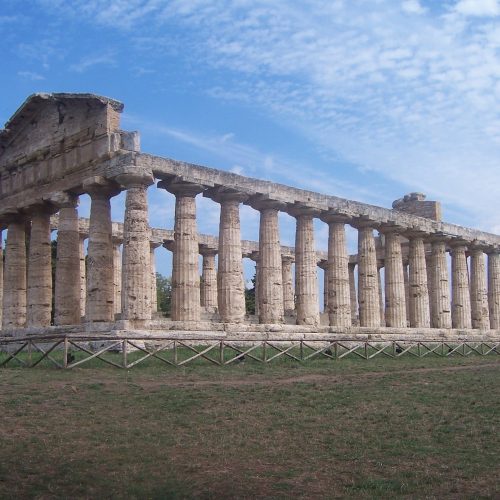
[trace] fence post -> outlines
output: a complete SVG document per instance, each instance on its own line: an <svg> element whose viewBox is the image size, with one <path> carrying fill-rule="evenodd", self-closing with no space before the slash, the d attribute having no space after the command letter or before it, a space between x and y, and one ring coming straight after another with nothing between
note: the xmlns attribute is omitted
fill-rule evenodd
<svg viewBox="0 0 500 500"><path fill-rule="evenodd" d="M66 369L68 365L68 351L69 343L67 338L65 335L64 340L63 359L63 368Z"/></svg>
<svg viewBox="0 0 500 500"><path fill-rule="evenodd" d="M126 339L125 338L122 342L122 365L125 370L128 366L127 359L127 345L128 343Z"/></svg>

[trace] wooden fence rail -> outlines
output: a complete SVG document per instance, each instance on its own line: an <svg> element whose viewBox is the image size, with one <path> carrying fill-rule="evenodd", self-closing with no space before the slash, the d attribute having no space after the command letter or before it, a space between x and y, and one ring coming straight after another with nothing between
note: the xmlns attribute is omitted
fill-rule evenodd
<svg viewBox="0 0 500 500"><path fill-rule="evenodd" d="M61 369L72 369L94 361L109 365L117 368L130 369L149 360L156 361L165 366L181 367L201 360L219 366L225 366L244 361L251 361L263 364L285 359L301 363L317 359L341 360L348 357L369 360L379 356L397 358L405 355L423 358L429 355L444 357L478 355L482 356L500 354L500 341L482 341L478 342L462 341L452 342L439 340L411 341L405 339L380 342L364 341L353 339L336 340L332 339L297 340L280 338L263 340L235 339L225 339L209 340L201 338L135 337L112 338L108 337L90 337L62 336L15 339L0 339L0 368L15 363L22 367L32 368L44 362Z"/></svg>

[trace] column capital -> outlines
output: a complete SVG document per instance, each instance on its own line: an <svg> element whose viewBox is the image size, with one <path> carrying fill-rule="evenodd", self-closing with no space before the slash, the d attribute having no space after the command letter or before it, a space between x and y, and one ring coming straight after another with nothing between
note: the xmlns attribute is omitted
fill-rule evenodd
<svg viewBox="0 0 500 500"><path fill-rule="evenodd" d="M25 212L14 207L6 207L0 214L0 227L5 229L9 224L14 223L19 223L28 221L28 216Z"/></svg>
<svg viewBox="0 0 500 500"><path fill-rule="evenodd" d="M173 240L164 240L162 246L168 250L172 252L174 251L174 247L175 241Z"/></svg>
<svg viewBox="0 0 500 500"><path fill-rule="evenodd" d="M466 251L470 242L463 239L457 238L453 238L448 242L448 246L454 251L459 250Z"/></svg>
<svg viewBox="0 0 500 500"><path fill-rule="evenodd" d="M340 213L336 212L328 211L326 212L322 212L320 216L319 217L322 221L328 224L333 223L340 223L344 224L349 223L352 219L353 218L345 214Z"/></svg>
<svg viewBox="0 0 500 500"><path fill-rule="evenodd" d="M207 186L202 184L188 182L175 178L171 180L163 180L157 183L157 188L164 189L176 196L191 197L195 197L200 193L207 189Z"/></svg>
<svg viewBox="0 0 500 500"><path fill-rule="evenodd" d="M288 205L285 211L290 215L296 218L303 217L312 218L319 217L320 213L319 209L305 205L304 203L296 203Z"/></svg>
<svg viewBox="0 0 500 500"><path fill-rule="evenodd" d="M442 233L432 233L426 238L431 244L434 243L443 243L447 244L450 240L452 236Z"/></svg>
<svg viewBox="0 0 500 500"><path fill-rule="evenodd" d="M163 241L160 241L150 240L150 249L153 250L160 247L161 246L163 246Z"/></svg>
<svg viewBox="0 0 500 500"><path fill-rule="evenodd" d="M258 261L259 263L260 256L259 251L253 251L248 254L248 258L257 263Z"/></svg>
<svg viewBox="0 0 500 500"><path fill-rule="evenodd" d="M123 166L109 177L117 182L122 188L127 189L134 187L139 187L143 186L147 187L154 184L154 177L151 169L143 167L133 166Z"/></svg>
<svg viewBox="0 0 500 500"><path fill-rule="evenodd" d="M121 189L116 183L102 176L93 176L88 178L83 181L82 186L83 190L88 193L92 197L103 197L110 198L115 196L120 193Z"/></svg>
<svg viewBox="0 0 500 500"><path fill-rule="evenodd" d="M31 217L33 215L42 213L48 215L52 215L58 212L59 208L51 203L47 202L42 199L35 200L30 201L23 209L23 212L27 214L28 217Z"/></svg>
<svg viewBox="0 0 500 500"><path fill-rule="evenodd" d="M351 226L359 230L368 228L371 229L378 229L378 228L380 224L376 221L365 216L354 218L349 222Z"/></svg>
<svg viewBox="0 0 500 500"><path fill-rule="evenodd" d="M283 211L286 207L285 203L270 199L265 197L264 195L259 194L249 198L245 203L255 209L260 211L267 210L275 210L279 211L279 210Z"/></svg>
<svg viewBox="0 0 500 500"><path fill-rule="evenodd" d="M282 262L288 262L292 263L295 262L295 257L293 255L283 254L281 256Z"/></svg>
<svg viewBox="0 0 500 500"><path fill-rule="evenodd" d="M500 254L500 246L492 245L488 245L490 246L486 246L484 252L489 255L492 254Z"/></svg>
<svg viewBox="0 0 500 500"><path fill-rule="evenodd" d="M326 271L328 268L328 260L322 259L317 262L317 266Z"/></svg>
<svg viewBox="0 0 500 500"><path fill-rule="evenodd" d="M378 225L377 229L381 234L386 235L390 234L403 235L407 229L407 228L404 227L392 222L388 222L386 223L382 223Z"/></svg>
<svg viewBox="0 0 500 500"><path fill-rule="evenodd" d="M248 200L250 195L246 193L241 192L231 188L226 188L222 186L216 186L218 187L209 188L203 191L203 196L211 199L219 203L230 201L240 203Z"/></svg>
<svg viewBox="0 0 500 500"><path fill-rule="evenodd" d="M420 239L423 240L428 238L429 237L429 233L425 231L417 229L409 229L404 232L403 236L409 239L410 240L416 240Z"/></svg>
<svg viewBox="0 0 500 500"><path fill-rule="evenodd" d="M62 191L60 192L56 192L43 199L50 203L59 209L64 208L77 208L79 204L79 199L78 195L68 192Z"/></svg>
<svg viewBox="0 0 500 500"><path fill-rule="evenodd" d="M208 246L205 244L199 244L199 254L203 256L214 256L218 254L218 248L212 248Z"/></svg>
<svg viewBox="0 0 500 500"><path fill-rule="evenodd" d="M112 242L114 246L117 246L123 244L123 237L117 236L118 235L113 235L112 238Z"/></svg>

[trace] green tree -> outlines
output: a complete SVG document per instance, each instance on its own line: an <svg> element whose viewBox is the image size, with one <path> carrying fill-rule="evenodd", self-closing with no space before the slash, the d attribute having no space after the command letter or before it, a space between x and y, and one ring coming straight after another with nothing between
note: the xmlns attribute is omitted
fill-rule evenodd
<svg viewBox="0 0 500 500"><path fill-rule="evenodd" d="M252 315L256 314L255 313L255 288L256 276L254 275L252 279L253 287L249 289L245 288L245 300L246 310L247 314Z"/></svg>
<svg viewBox="0 0 500 500"><path fill-rule="evenodd" d="M158 311L162 312L166 315L170 315L171 311L171 304L172 290L171 279L170 277L166 277L159 273L156 273L157 293L157 297Z"/></svg>

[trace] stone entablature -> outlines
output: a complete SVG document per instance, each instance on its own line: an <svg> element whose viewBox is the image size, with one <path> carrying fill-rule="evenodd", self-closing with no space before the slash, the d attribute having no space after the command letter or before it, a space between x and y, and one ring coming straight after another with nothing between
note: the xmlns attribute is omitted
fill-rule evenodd
<svg viewBox="0 0 500 500"><path fill-rule="evenodd" d="M120 102L87 94L38 94L29 98L0 134L0 228L8 228L3 289L3 329L51 328L50 215L59 211L54 316L56 325L71 327L82 321L91 329L115 331L117 319L132 328L152 329L155 306L154 248L161 244L173 252L172 287L172 318L177 326L196 329L204 313L218 313L212 326L246 323L242 262L242 256L256 261L256 311L260 323L281 332L291 318L305 331L320 331L317 266L324 268L324 303L331 329L341 331L361 327L358 333L387 328L445 329L458 332L500 328L500 236L435 220L440 218L437 202L426 203L422 194L411 194L394 204L401 210L392 210L213 169L140 153L137 134L119 131ZM174 231L149 228L147 190L157 178L159 185L176 197ZM200 194L220 204L219 238L198 234L195 197ZM259 242L241 241L240 203L248 204L260 212ZM280 245L278 211L284 211L296 218L295 248ZM319 218L329 226L328 253L315 252L313 219ZM124 225L111 222L110 199L124 189L126 196ZM78 220L78 195L89 193L92 202L88 224ZM358 251L356 256L347 255L345 224L358 230ZM88 255L83 254L83 239L88 236ZM199 277L199 253L203 255L203 273ZM292 286L292 259L295 263L295 291ZM470 284L467 259L472 259Z"/></svg>

